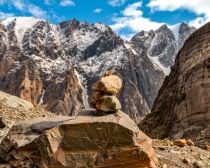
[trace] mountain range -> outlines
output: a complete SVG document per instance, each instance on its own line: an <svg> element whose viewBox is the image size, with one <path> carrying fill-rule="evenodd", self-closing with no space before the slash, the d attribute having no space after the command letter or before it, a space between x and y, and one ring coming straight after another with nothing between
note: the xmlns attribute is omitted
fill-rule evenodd
<svg viewBox="0 0 210 168"><path fill-rule="evenodd" d="M137 124L149 113L155 99L164 79L170 73L170 68L173 64L177 53L183 45L186 39L195 31L195 27L191 27L184 23L181 23L173 27L162 25L158 30L142 31L133 36L130 41L123 39L114 32L110 27L100 23L96 23L91 25L85 22L80 22L75 19L68 21L62 22L56 25L44 20L32 17L17 17L13 18L9 18L0 22L0 90L12 94L29 101L35 106L39 106L58 114L75 116L80 112L82 108L89 108L88 98L92 91L91 86L103 74L109 70L113 71L123 79L123 88L118 95L123 109Z"/></svg>

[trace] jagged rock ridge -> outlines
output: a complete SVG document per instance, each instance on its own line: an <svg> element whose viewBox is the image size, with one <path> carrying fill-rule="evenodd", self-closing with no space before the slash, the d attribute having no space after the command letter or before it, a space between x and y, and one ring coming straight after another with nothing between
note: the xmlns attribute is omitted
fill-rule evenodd
<svg viewBox="0 0 210 168"><path fill-rule="evenodd" d="M134 36L131 40L131 41L135 46L146 49L148 56L151 60L153 62L161 69L163 70L166 75L168 75L170 71L170 68L173 64L176 56L178 52L182 47L185 41L196 29L193 27L188 26L186 23L182 23L169 28L167 25L163 25L158 29L154 31L154 30L148 31L150 32L142 31Z"/></svg>

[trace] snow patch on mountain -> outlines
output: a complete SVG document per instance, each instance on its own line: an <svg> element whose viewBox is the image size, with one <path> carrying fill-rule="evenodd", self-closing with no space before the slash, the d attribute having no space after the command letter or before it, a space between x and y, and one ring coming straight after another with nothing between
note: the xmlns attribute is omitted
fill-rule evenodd
<svg viewBox="0 0 210 168"><path fill-rule="evenodd" d="M79 30L74 31L73 35L76 42L77 46L78 49L83 50L85 49L92 44L98 39L99 39L100 36L99 35L97 32L83 29Z"/></svg>
<svg viewBox="0 0 210 168"><path fill-rule="evenodd" d="M44 100L44 97L46 90L43 90L40 98L39 101L38 105L39 105L43 104Z"/></svg>
<svg viewBox="0 0 210 168"><path fill-rule="evenodd" d="M166 76L167 75L170 73L170 67L166 67L160 62L158 57L152 57L148 55L149 57L149 58L153 64L156 69L158 70L162 70Z"/></svg>
<svg viewBox="0 0 210 168"><path fill-rule="evenodd" d="M70 69L70 67L69 63L60 57L55 60L52 60L48 58L44 58L34 55L32 55L30 56L33 61L34 59L34 61L36 65L43 73L47 74L47 80L50 80L52 76L56 75L57 74L61 74L65 72L66 72L66 70ZM60 81L61 83L61 80Z"/></svg>
<svg viewBox="0 0 210 168"><path fill-rule="evenodd" d="M179 31L181 23L180 23L173 25L169 26L169 27L173 33L176 40L177 42L179 39Z"/></svg>
<svg viewBox="0 0 210 168"><path fill-rule="evenodd" d="M122 59L126 60L127 59L125 56L125 50L124 46L120 46L118 47L112 51L108 51L101 54L100 57L94 56L95 57L91 57L84 61L81 61L78 65L79 68L84 72L87 74L91 75L91 73L94 77L95 75L99 76L102 76L107 70L114 69L114 67L117 67L122 65Z"/></svg>
<svg viewBox="0 0 210 168"><path fill-rule="evenodd" d="M104 32L108 30L109 28L109 27L101 23L96 22L98 23L93 24L93 27L98 29L102 32Z"/></svg>
<svg viewBox="0 0 210 168"><path fill-rule="evenodd" d="M124 42L125 47L129 50L133 52L133 54L137 55L138 53L136 51L129 42Z"/></svg>
<svg viewBox="0 0 210 168"><path fill-rule="evenodd" d="M16 19L16 17L10 17L8 18L3 20L2 23L7 27L10 23Z"/></svg>
<svg viewBox="0 0 210 168"><path fill-rule="evenodd" d="M3 23L6 27L7 26L13 22L15 22L15 33L17 37L18 42L21 43L24 35L26 31L30 28L31 28L39 21L41 20L34 17L11 17L13 18L9 18L3 21Z"/></svg>

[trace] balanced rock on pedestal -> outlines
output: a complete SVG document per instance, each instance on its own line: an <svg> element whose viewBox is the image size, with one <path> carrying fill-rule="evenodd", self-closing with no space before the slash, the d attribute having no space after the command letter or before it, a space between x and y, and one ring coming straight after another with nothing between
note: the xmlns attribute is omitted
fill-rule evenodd
<svg viewBox="0 0 210 168"><path fill-rule="evenodd" d="M121 105L116 95L118 93L122 86L122 80L116 75L111 75L113 74L109 71L110 72L106 72L104 76L97 81L93 86L92 89L93 89L93 93L90 98L90 104L96 109L101 112L110 113L116 112L117 111L121 109Z"/></svg>

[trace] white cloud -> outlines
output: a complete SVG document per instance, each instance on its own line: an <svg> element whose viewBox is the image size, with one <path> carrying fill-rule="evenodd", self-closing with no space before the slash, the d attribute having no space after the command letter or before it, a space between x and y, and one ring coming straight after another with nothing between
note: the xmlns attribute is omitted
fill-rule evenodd
<svg viewBox="0 0 210 168"><path fill-rule="evenodd" d="M26 13L36 17L38 18L47 19L52 19L60 22L61 21L62 21L66 18L62 16L57 16L53 10L50 10L46 11L41 8L38 6L32 3L31 3L27 0L15 0L17 1L9 0L0 0L0 5L8 5L8 7L12 6L16 8L16 9L20 11L25 15ZM14 16L14 14L12 13L5 13L0 11L0 19L3 19ZM51 5L57 2L55 1L57 0L43 0L43 2L47 5ZM68 3L69 2L64 2L67 3L66 5L68 5Z"/></svg>
<svg viewBox="0 0 210 168"><path fill-rule="evenodd" d="M210 4L210 0L190 0L192 1L186 0L151 0L147 6L151 8L153 12L154 11L174 11L180 9L184 9L194 13L198 16L195 20L190 21L189 23L194 24L194 26L199 27L205 23L210 20L210 9L209 11Z"/></svg>
<svg viewBox="0 0 210 168"><path fill-rule="evenodd" d="M23 1L19 0L17 0L13 2L13 4L15 7L16 8L21 11L25 10L26 6L26 5Z"/></svg>
<svg viewBox="0 0 210 168"><path fill-rule="evenodd" d="M44 0L45 5L51 5L57 2L54 1L56 0Z"/></svg>
<svg viewBox="0 0 210 168"><path fill-rule="evenodd" d="M148 18L143 17L143 13L141 9L142 5L142 3L141 2L137 2L127 6L122 12L122 16L120 17L116 17L115 15L112 19L115 23L112 25L110 25L114 31L115 31L118 33L122 30L127 29L131 30L131 34L123 35L129 37L133 34L139 32L142 30L144 30L148 31L152 29L154 29L154 30L160 27L160 26L165 23L160 23L153 21Z"/></svg>
<svg viewBox="0 0 210 168"><path fill-rule="evenodd" d="M65 6L63 7L68 6L75 6L75 2L72 0L63 0L60 2L60 6Z"/></svg>
<svg viewBox="0 0 210 168"><path fill-rule="evenodd" d="M92 12L97 13L101 13L103 10L104 9L98 8L97 8Z"/></svg>
<svg viewBox="0 0 210 168"><path fill-rule="evenodd" d="M15 16L14 15L13 13L5 13L0 11L0 19L5 19L11 17Z"/></svg>
<svg viewBox="0 0 210 168"><path fill-rule="evenodd" d="M0 0L0 5L4 5L2 4L6 3L6 0Z"/></svg>
<svg viewBox="0 0 210 168"><path fill-rule="evenodd" d="M40 18L47 18L47 12L43 10L39 7L33 4L29 4L28 7L28 12L32 14L34 16Z"/></svg>
<svg viewBox="0 0 210 168"><path fill-rule="evenodd" d="M130 33L132 34L123 34L119 35L122 36L120 37L128 41L136 34L134 33Z"/></svg>
<svg viewBox="0 0 210 168"><path fill-rule="evenodd" d="M137 2L135 3L134 3L125 8L125 11L124 9L123 13L125 16L138 17L142 16L143 12L138 8L142 7L142 2Z"/></svg>
<svg viewBox="0 0 210 168"><path fill-rule="evenodd" d="M123 5L126 1L127 0L109 0L108 3L110 5L114 7Z"/></svg>
<svg viewBox="0 0 210 168"><path fill-rule="evenodd" d="M209 19L204 17L197 17L196 19L189 21L189 25L192 26L196 27L197 28L201 27L203 25L209 21Z"/></svg>

